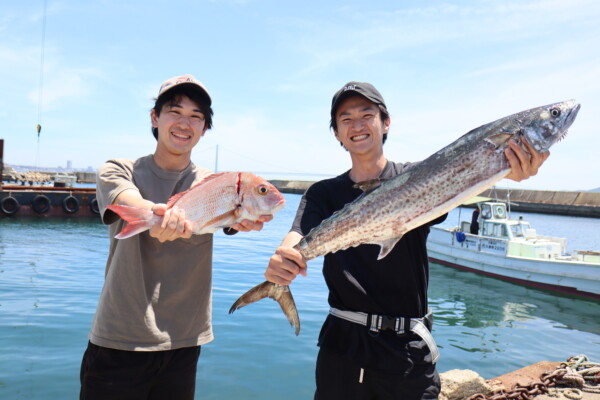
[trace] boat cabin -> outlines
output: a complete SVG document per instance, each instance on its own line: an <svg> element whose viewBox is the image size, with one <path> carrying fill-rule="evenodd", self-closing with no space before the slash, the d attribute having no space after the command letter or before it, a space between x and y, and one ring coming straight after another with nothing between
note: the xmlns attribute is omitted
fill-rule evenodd
<svg viewBox="0 0 600 400"><path fill-rule="evenodd" d="M489 241L494 241L493 248L497 249L504 248L507 255L524 257L548 259L561 257L564 253L566 248L566 239L537 235L536 230L531 227L530 223L526 221L521 217L516 220L509 218L505 203L495 202L483 202L477 204L480 211L478 219L479 225L479 230L477 236L483 238L489 238ZM462 221L462 232L470 232L470 222ZM499 242L505 242L504 246Z"/></svg>

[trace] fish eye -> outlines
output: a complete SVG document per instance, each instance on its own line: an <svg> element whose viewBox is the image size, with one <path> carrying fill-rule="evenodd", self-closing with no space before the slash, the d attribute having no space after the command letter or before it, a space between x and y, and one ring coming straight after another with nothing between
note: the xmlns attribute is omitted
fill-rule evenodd
<svg viewBox="0 0 600 400"><path fill-rule="evenodd" d="M268 192L269 191L267 187L260 185L258 189L258 193L261 195L266 195Z"/></svg>
<svg viewBox="0 0 600 400"><path fill-rule="evenodd" d="M550 111L551 116L556 118L556 117L560 116L561 112L559 108L552 108Z"/></svg>

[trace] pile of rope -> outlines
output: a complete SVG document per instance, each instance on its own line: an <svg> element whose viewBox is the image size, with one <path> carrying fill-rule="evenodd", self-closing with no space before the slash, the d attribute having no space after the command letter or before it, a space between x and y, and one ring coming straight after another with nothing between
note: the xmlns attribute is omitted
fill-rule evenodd
<svg viewBox="0 0 600 400"><path fill-rule="evenodd" d="M560 387L551 388L548 392L549 396L557 397L561 394L566 397L572 399L582 399L582 392L596 393L600 395L600 363L596 363L589 361L588 357L584 355L580 355L576 357L570 357L567 362L560 365L557 371L564 371L562 378L557 382Z"/></svg>
<svg viewBox="0 0 600 400"><path fill-rule="evenodd" d="M583 392L596 393L600 394L600 363L591 362L586 355L580 355L575 357L571 357L565 362L560 364L555 371L543 373L538 381L533 381L526 385L516 384L509 392L502 389L495 390L487 396L479 393L468 397L464 400L530 400L538 395L543 394L553 397L558 397L563 396L570 399L577 400L583 398Z"/></svg>

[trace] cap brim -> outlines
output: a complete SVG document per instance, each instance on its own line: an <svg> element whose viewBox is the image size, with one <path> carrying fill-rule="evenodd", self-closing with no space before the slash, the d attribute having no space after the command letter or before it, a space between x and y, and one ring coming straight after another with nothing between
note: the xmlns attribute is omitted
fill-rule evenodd
<svg viewBox="0 0 600 400"><path fill-rule="evenodd" d="M340 94L331 108L331 114L332 118L335 118L335 114L341 103L348 98L354 96L360 96L366 99L379 106L381 105L384 107L386 106L377 99L372 98L364 94L354 90L349 90Z"/></svg>
<svg viewBox="0 0 600 400"><path fill-rule="evenodd" d="M186 86L200 94L203 98L204 97L210 107L211 103L212 105L212 100L210 96L207 91L197 84L192 82L184 82L173 86L169 88L160 94L158 98L162 97L163 96L167 93L176 88L181 87L179 88Z"/></svg>

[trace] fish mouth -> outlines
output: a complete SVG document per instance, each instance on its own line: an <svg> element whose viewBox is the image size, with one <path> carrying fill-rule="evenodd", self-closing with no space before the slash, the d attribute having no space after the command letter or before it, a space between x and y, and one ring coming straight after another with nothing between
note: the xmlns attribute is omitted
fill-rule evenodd
<svg viewBox="0 0 600 400"><path fill-rule="evenodd" d="M274 205L273 210L273 214L274 214L284 208L285 204L285 200L283 199L282 199Z"/></svg>
<svg viewBox="0 0 600 400"><path fill-rule="evenodd" d="M568 132L568 130L574 121L577 116L581 106L578 102L573 107L569 109L568 113L565 119L564 128L564 129L557 141L561 141L567 136ZM572 100L569 102L574 103L575 101L576 100Z"/></svg>
<svg viewBox="0 0 600 400"><path fill-rule="evenodd" d="M572 124L576 117L581 107L580 103L576 103L570 110L566 118L565 123L566 127L568 128Z"/></svg>

